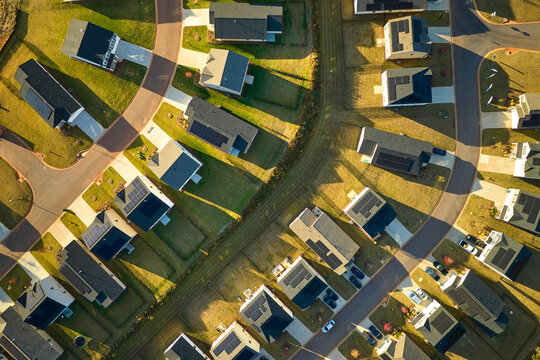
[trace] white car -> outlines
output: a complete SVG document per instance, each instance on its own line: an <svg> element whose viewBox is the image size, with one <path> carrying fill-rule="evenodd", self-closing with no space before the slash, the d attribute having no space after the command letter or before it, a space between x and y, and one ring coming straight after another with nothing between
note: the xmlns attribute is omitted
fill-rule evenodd
<svg viewBox="0 0 540 360"><path fill-rule="evenodd" d="M322 329L323 334L324 333L326 333L335 325L335 321L334 320L330 320Z"/></svg>
<svg viewBox="0 0 540 360"><path fill-rule="evenodd" d="M411 290L410 289L407 293L407 295L414 303L419 304L420 304L422 300L416 295L416 293Z"/></svg>
<svg viewBox="0 0 540 360"><path fill-rule="evenodd" d="M416 294L423 300L427 300L428 298L428 297L424 291L420 288L417 288L415 291Z"/></svg>
<svg viewBox="0 0 540 360"><path fill-rule="evenodd" d="M474 247L466 241L465 240L461 240L459 243L460 246L470 253L474 255L476 255L478 251L478 249Z"/></svg>

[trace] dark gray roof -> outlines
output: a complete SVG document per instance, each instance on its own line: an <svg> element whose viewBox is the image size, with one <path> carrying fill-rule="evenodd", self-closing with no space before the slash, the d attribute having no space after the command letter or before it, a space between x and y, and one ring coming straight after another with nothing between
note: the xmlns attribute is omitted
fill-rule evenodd
<svg viewBox="0 0 540 360"><path fill-rule="evenodd" d="M368 127L363 127L361 136L357 151L360 153L372 156L371 164L377 166L418 176L423 168L423 164L429 163L433 148L432 143L425 141Z"/></svg>
<svg viewBox="0 0 540 360"><path fill-rule="evenodd" d="M432 73L430 68L425 67L423 68L401 68L389 69L385 71L386 77L386 88L388 103L386 106L397 105L432 103Z"/></svg>
<svg viewBox="0 0 540 360"><path fill-rule="evenodd" d="M526 178L533 178L537 179L540 178L540 143L532 143L530 142L528 143L530 150L526 156L524 174ZM522 153L523 143L518 143L516 151L518 159L520 158Z"/></svg>
<svg viewBox="0 0 540 360"><path fill-rule="evenodd" d="M71 241L62 251L62 263L58 270L73 287L83 295L90 292L90 288L99 293L103 293L113 301L125 290L104 268L104 265L100 263L93 257L76 241Z"/></svg>
<svg viewBox="0 0 540 360"><path fill-rule="evenodd" d="M444 354L466 331L464 329L459 323L445 308L436 301L432 301L422 312L428 312L416 319L414 326L424 337L424 338L440 352Z"/></svg>
<svg viewBox="0 0 540 360"><path fill-rule="evenodd" d="M513 216L507 221L514 225L538 235L540 235L540 195L530 193L519 189L519 193L516 201L513 205ZM504 218L506 211L512 211L505 206L501 212L500 218Z"/></svg>
<svg viewBox="0 0 540 360"><path fill-rule="evenodd" d="M0 328L2 336L0 338L0 348L4 348L17 358L16 360L36 359L43 360L55 360L62 354L57 352L55 348L44 338L39 334L35 328L23 321L20 316L13 307L8 307L0 316L6 323L3 331L0 323Z"/></svg>
<svg viewBox="0 0 540 360"><path fill-rule="evenodd" d="M431 359L413 342L404 332L397 342L392 341L386 351L379 356L384 360L427 360Z"/></svg>
<svg viewBox="0 0 540 360"><path fill-rule="evenodd" d="M427 0L354 0L357 13L361 12L382 11L387 12L399 10L410 10L415 9L422 10L427 7Z"/></svg>
<svg viewBox="0 0 540 360"><path fill-rule="evenodd" d="M31 59L19 66L17 70L14 78L21 85L19 96L29 104L53 129L63 121L68 121L72 114L83 107L60 84L43 67L43 66L33 59Z"/></svg>
<svg viewBox="0 0 540 360"><path fill-rule="evenodd" d="M256 127L201 99L197 97L193 97L189 103L187 108L185 114L189 121L188 132L216 147L226 153L230 153L233 148L241 152L247 152L258 131Z"/></svg>
<svg viewBox="0 0 540 360"><path fill-rule="evenodd" d="M383 198L373 190L369 188L367 188L355 198L351 202L344 210L347 215L372 238L375 238L385 232L386 227L395 219L396 214Z"/></svg>
<svg viewBox="0 0 540 360"><path fill-rule="evenodd" d="M516 279L523 267L530 257L531 255L530 251L522 244L511 238L507 237L504 233L500 233L500 239L501 240L494 244L487 254L483 262L506 276L512 280ZM492 236L499 233L492 232L487 240L489 246L493 240Z"/></svg>
<svg viewBox="0 0 540 360"><path fill-rule="evenodd" d="M390 30L389 34L391 43L389 44L393 53L397 53L405 51L412 51L425 53L427 56L431 51L431 45L428 33L428 27L427 20L428 19L414 16L409 16L400 18L389 20Z"/></svg>
<svg viewBox="0 0 540 360"><path fill-rule="evenodd" d="M182 333L169 347L164 354L167 360L208 360L209 358L205 356L203 352L197 347L191 341L186 334Z"/></svg>

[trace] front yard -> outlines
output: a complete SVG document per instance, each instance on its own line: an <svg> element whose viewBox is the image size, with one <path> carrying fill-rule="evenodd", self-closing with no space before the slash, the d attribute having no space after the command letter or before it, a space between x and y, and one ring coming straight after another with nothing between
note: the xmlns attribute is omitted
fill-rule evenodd
<svg viewBox="0 0 540 360"><path fill-rule="evenodd" d="M512 143L521 142L540 142L540 133L532 129L522 129L518 130L506 129L500 128L502 129L485 129L482 133L482 154L497 156L504 156L504 152L509 149L509 147Z"/></svg>
<svg viewBox="0 0 540 360"><path fill-rule="evenodd" d="M522 22L534 22L540 20L540 4L534 1L510 0L476 0L475 2L478 10L482 16L491 21L502 23L505 17L506 18L511 21ZM495 12L494 16L490 15Z"/></svg>
<svg viewBox="0 0 540 360"><path fill-rule="evenodd" d="M17 264L0 280L0 286L7 294L13 301L16 301L20 296L31 284L31 279L30 277L21 266Z"/></svg>
<svg viewBox="0 0 540 360"><path fill-rule="evenodd" d="M27 214L31 208L33 200L33 195L29 184L25 181L20 181L17 173L7 162L0 158L0 182L2 185L2 190L0 193L0 222L9 229L13 229Z"/></svg>

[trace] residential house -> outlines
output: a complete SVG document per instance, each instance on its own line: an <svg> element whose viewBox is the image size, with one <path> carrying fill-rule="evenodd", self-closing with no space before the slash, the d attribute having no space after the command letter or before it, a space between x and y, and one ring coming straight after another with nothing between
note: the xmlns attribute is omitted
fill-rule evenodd
<svg viewBox="0 0 540 360"><path fill-rule="evenodd" d="M254 360L259 359L261 348L260 344L239 324L235 321L232 325L227 328L212 344L211 353L215 360Z"/></svg>
<svg viewBox="0 0 540 360"><path fill-rule="evenodd" d="M299 256L286 270L281 273L277 279L277 284L292 302L299 306L302 309L307 309L312 305L328 286L324 279L306 260Z"/></svg>
<svg viewBox="0 0 540 360"><path fill-rule="evenodd" d="M459 276L452 274L446 282L440 288L451 298L454 303L477 322L488 335L492 336L502 333L505 329L509 319L508 315L503 310L506 305L502 299L472 271L469 268L463 275Z"/></svg>
<svg viewBox="0 0 540 360"><path fill-rule="evenodd" d="M497 219L502 220L537 235L540 235L540 195L531 193L517 189L508 189L504 205L497 217Z"/></svg>
<svg viewBox="0 0 540 360"><path fill-rule="evenodd" d="M255 291L255 293L241 305L239 312L243 320L248 324L265 340L269 343L271 343L278 339L281 335L294 320L294 315L264 284Z"/></svg>
<svg viewBox="0 0 540 360"><path fill-rule="evenodd" d="M111 31L86 21L76 19L72 19L62 46L62 52L74 58L104 69L109 71L113 71L117 63L122 60L116 54L120 41L120 37Z"/></svg>
<svg viewBox="0 0 540 360"><path fill-rule="evenodd" d="M147 231L151 229L160 221L165 224L170 222L166 215L175 204L161 192L149 179L144 176L138 176L117 194L113 201L120 209L123 215L130 221L139 227L142 231Z"/></svg>
<svg viewBox="0 0 540 360"><path fill-rule="evenodd" d="M428 35L428 24L426 18L411 16L407 16L389 20L384 27L385 51L385 56L386 60L412 59L427 58L431 53L431 42Z"/></svg>
<svg viewBox="0 0 540 360"><path fill-rule="evenodd" d="M247 153L257 134L258 130L256 127L197 97L193 97L189 103L184 114L189 123L187 132L226 153L237 156L241 153Z"/></svg>
<svg viewBox="0 0 540 360"><path fill-rule="evenodd" d="M540 92L538 93L526 93L519 96L519 103L515 106L510 109L511 115L512 125L512 129L533 128L540 128Z"/></svg>
<svg viewBox="0 0 540 360"><path fill-rule="evenodd" d="M377 351L377 355L383 360L430 360L430 357L423 352L405 333L401 333L403 334L396 340L392 338L384 343Z"/></svg>
<svg viewBox="0 0 540 360"><path fill-rule="evenodd" d="M427 0L353 0L354 4L354 13L357 15L366 14L400 12L398 13L407 12L416 12L425 10L427 7Z"/></svg>
<svg viewBox="0 0 540 360"><path fill-rule="evenodd" d="M26 360L30 359L45 360L55 360L63 353L63 349L45 332L37 329L23 321L12 305L6 309L0 316L0 359L15 360Z"/></svg>
<svg viewBox="0 0 540 360"><path fill-rule="evenodd" d="M516 157L514 169L514 176L532 179L540 179L540 142L535 143L527 142L525 143L513 143L516 147Z"/></svg>
<svg viewBox="0 0 540 360"><path fill-rule="evenodd" d="M413 68L398 68L388 69L382 73L382 85L383 107L412 106L426 105L432 102L432 72L430 68L426 67L417 67Z"/></svg>
<svg viewBox="0 0 540 360"><path fill-rule="evenodd" d="M260 4L238 3L221 3L211 2L209 12L209 29L214 32L214 36L216 40L226 42L275 42L276 35L282 35L283 29L283 5L279 4Z"/></svg>
<svg viewBox="0 0 540 360"><path fill-rule="evenodd" d="M69 306L75 299L50 275L45 278L35 282L16 300L16 308L24 321L38 329L44 330L50 325L59 317L64 314L70 314Z"/></svg>
<svg viewBox="0 0 540 360"><path fill-rule="evenodd" d="M210 360L210 358L198 347L193 342L185 333L182 333L165 351L164 353L166 360Z"/></svg>
<svg viewBox="0 0 540 360"><path fill-rule="evenodd" d="M476 258L493 270L511 281L515 281L525 265L533 254L527 247L502 233L492 230L485 242L485 246L481 253Z"/></svg>
<svg viewBox="0 0 540 360"><path fill-rule="evenodd" d="M81 104L39 63L32 59L27 61L18 67L16 72L14 78L21 86L19 92L19 96L29 104L47 124L53 128L61 128L65 123L72 124L75 120L84 110Z"/></svg>
<svg viewBox="0 0 540 360"><path fill-rule="evenodd" d="M201 70L200 84L206 87L216 90L237 95L242 94L245 83L253 84L253 77L247 74L249 66L249 58L228 50L218 49L210 49L205 65Z"/></svg>
<svg viewBox="0 0 540 360"><path fill-rule="evenodd" d="M418 330L431 345L442 354L443 354L460 339L462 335L466 333L466 329L439 303L434 300L422 310L422 314L413 322L414 327Z"/></svg>
<svg viewBox="0 0 540 360"><path fill-rule="evenodd" d="M370 239L375 240L381 236L386 231L386 227L396 218L396 213L382 197L370 188L366 187L345 207L344 211L351 220L363 230L363 231Z"/></svg>
<svg viewBox="0 0 540 360"><path fill-rule="evenodd" d="M58 270L61 275L83 296L90 302L94 301L106 308L122 294L126 287L100 260L88 251L77 241L73 241L61 250L61 264Z"/></svg>
<svg viewBox="0 0 540 360"><path fill-rule="evenodd" d="M148 161L148 166L160 180L175 190L180 190L186 185L189 180L197 182L201 179L197 172L203 164L181 145L181 144L174 140L171 140Z"/></svg>
<svg viewBox="0 0 540 360"><path fill-rule="evenodd" d="M96 215L95 219L81 235L82 239L89 250L94 254L105 261L109 261L116 257L121 250L126 249L131 252L129 242L138 234L114 209L109 209Z"/></svg>
<svg viewBox="0 0 540 360"><path fill-rule="evenodd" d="M363 127L357 148L357 152L362 154L361 160L375 166L412 175L419 176L430 160L432 153L433 147L432 143L425 141L368 127Z"/></svg>
<svg viewBox="0 0 540 360"><path fill-rule="evenodd" d="M306 208L289 226L292 231L303 241L333 270L339 275L343 274L347 269L347 265L354 259L354 255L358 252L359 246L324 212L317 208L311 210Z"/></svg>

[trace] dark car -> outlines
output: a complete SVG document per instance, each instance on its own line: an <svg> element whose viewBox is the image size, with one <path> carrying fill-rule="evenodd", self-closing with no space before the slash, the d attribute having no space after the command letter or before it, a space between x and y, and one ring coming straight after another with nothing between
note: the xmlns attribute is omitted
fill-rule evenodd
<svg viewBox="0 0 540 360"><path fill-rule="evenodd" d="M435 281L438 281L440 278L440 276L436 273L434 269L430 267L427 267L426 269L426 273L432 277Z"/></svg>
<svg viewBox="0 0 540 360"><path fill-rule="evenodd" d="M433 266L438 270L444 275L446 275L448 274L448 270L443 267L438 261L433 261Z"/></svg>
<svg viewBox="0 0 540 360"><path fill-rule="evenodd" d="M353 266L350 270L354 276L358 277L361 280L365 278L365 274L357 268Z"/></svg>
<svg viewBox="0 0 540 360"><path fill-rule="evenodd" d="M362 287L361 281L356 278L356 277L351 275L349 278L349 280L357 289L361 289Z"/></svg>
<svg viewBox="0 0 540 360"><path fill-rule="evenodd" d="M468 235L466 235L466 239L469 243L480 246L484 245L485 244L476 237L470 234Z"/></svg>
<svg viewBox="0 0 540 360"><path fill-rule="evenodd" d="M436 154L443 156L445 156L447 152L446 150L434 147L433 149L433 153Z"/></svg>
<svg viewBox="0 0 540 360"><path fill-rule="evenodd" d="M331 309L335 309L337 305L328 295L323 298L324 303L330 307Z"/></svg>
<svg viewBox="0 0 540 360"><path fill-rule="evenodd" d="M373 336L378 339L381 340L383 337L379 330L373 325L372 325L368 327Z"/></svg>
<svg viewBox="0 0 540 360"><path fill-rule="evenodd" d="M375 339L370 335L366 332L364 332L363 331L362 336L372 347L375 347L377 343Z"/></svg>
<svg viewBox="0 0 540 360"><path fill-rule="evenodd" d="M329 287L326 291L326 293L332 300L337 301L339 299L338 295L331 289Z"/></svg>

